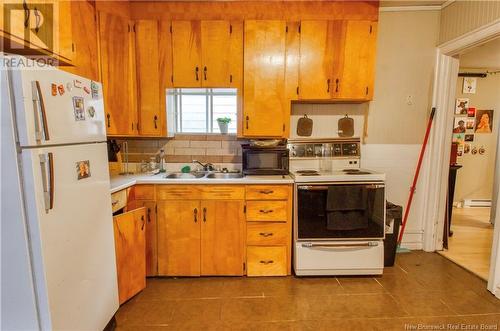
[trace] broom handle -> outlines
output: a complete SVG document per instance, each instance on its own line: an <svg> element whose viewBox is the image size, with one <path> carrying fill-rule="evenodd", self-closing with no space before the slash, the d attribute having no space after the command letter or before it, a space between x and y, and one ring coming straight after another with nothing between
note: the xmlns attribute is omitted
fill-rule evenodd
<svg viewBox="0 0 500 331"><path fill-rule="evenodd" d="M410 193L408 199L401 227L401 229L398 240L398 247L401 243L407 221L413 198L419 176L420 171L428 140L432 124L436 109L434 106L431 111L431 112L423 142L420 153L412 185L410 189Z"/></svg>

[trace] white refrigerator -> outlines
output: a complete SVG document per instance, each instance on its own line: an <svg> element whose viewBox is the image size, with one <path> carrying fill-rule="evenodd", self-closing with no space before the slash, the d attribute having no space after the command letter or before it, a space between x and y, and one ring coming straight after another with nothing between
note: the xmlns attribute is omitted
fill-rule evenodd
<svg viewBox="0 0 500 331"><path fill-rule="evenodd" d="M101 84L48 66L43 66L23 57L0 55L1 83L1 248L1 330L103 330L118 308L118 292L108 167L104 109Z"/></svg>

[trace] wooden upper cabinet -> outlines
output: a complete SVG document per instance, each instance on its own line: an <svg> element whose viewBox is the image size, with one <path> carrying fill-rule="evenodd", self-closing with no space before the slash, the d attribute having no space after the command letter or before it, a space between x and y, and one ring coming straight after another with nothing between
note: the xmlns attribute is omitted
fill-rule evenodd
<svg viewBox="0 0 500 331"><path fill-rule="evenodd" d="M173 85L176 87L200 87L203 73L201 61L201 21L172 21L171 25L172 39L173 65Z"/></svg>
<svg viewBox="0 0 500 331"><path fill-rule="evenodd" d="M157 219L158 227L158 274L168 276L200 276L200 226L202 217L202 213L200 209L200 201L196 200L168 200L168 201L157 201L158 211Z"/></svg>
<svg viewBox="0 0 500 331"><path fill-rule="evenodd" d="M160 78L158 42L159 42L159 26L158 21L150 20L140 20L135 22L135 41L137 96L138 113L139 121L139 131L140 135L153 136L160 136L162 132L162 125L164 117L160 112L161 108L160 103L165 101L165 99L161 100L160 95Z"/></svg>
<svg viewBox="0 0 500 331"><path fill-rule="evenodd" d="M358 20L348 20L350 21L336 22L338 38L337 38L339 50L338 57L335 61L336 65L334 76L335 76L336 87L333 94L334 98L344 99L371 100L373 96L376 46L377 26L377 22Z"/></svg>
<svg viewBox="0 0 500 331"><path fill-rule="evenodd" d="M208 87L228 87L230 84L230 65L232 57L231 50L231 23L228 21L201 21L201 25L202 67L202 85Z"/></svg>
<svg viewBox="0 0 500 331"><path fill-rule="evenodd" d="M108 135L137 135L137 121L135 101L135 85L134 60L132 26L130 21L121 17L102 12L99 12L99 38L101 73L101 81L103 85L104 100L106 115L106 127Z"/></svg>
<svg viewBox="0 0 500 331"><path fill-rule="evenodd" d="M206 200L201 202L201 275L224 275L228 276L243 275L244 248L245 246L243 236L245 223L244 212L244 201L240 200Z"/></svg>
<svg viewBox="0 0 500 331"><path fill-rule="evenodd" d="M146 219L145 208L141 208L113 217L115 246L118 283L119 299L120 305L146 287L146 276L145 233Z"/></svg>
<svg viewBox="0 0 500 331"><path fill-rule="evenodd" d="M333 45L332 22L324 20L309 20L300 22L300 58L299 81L299 98L312 100L321 99L331 99L331 95L333 70L332 66L333 58Z"/></svg>
<svg viewBox="0 0 500 331"><path fill-rule="evenodd" d="M259 21L251 20L245 21L244 42L244 89L243 112L243 135L249 137L282 137L285 132L285 121L289 121L285 114L290 112L290 105L286 104L285 97L285 57L286 21Z"/></svg>

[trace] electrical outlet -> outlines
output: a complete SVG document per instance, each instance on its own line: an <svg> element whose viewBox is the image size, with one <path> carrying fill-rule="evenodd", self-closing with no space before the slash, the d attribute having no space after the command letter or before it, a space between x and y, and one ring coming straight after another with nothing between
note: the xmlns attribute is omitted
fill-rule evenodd
<svg viewBox="0 0 500 331"><path fill-rule="evenodd" d="M410 106L413 105L413 97L412 95L408 95L406 98L406 104Z"/></svg>

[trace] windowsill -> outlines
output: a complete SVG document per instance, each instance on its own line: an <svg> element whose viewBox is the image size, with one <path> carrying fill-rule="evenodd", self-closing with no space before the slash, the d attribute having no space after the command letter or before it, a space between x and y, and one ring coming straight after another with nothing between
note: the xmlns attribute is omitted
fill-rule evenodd
<svg viewBox="0 0 500 331"><path fill-rule="evenodd" d="M235 133L222 134L218 133L188 133L182 132L184 133L174 133L174 136L208 136L212 137L227 136L237 136L237 134Z"/></svg>

